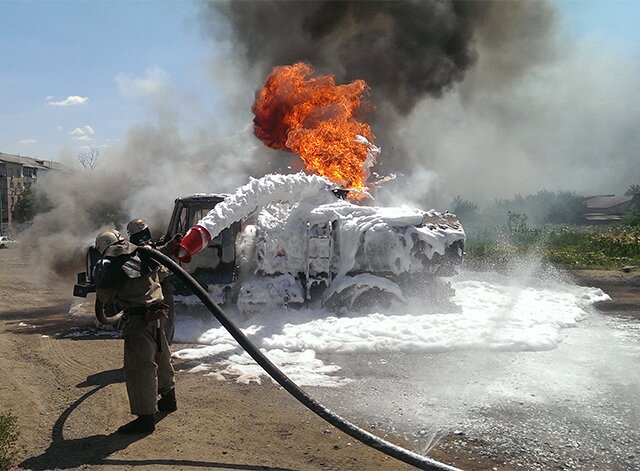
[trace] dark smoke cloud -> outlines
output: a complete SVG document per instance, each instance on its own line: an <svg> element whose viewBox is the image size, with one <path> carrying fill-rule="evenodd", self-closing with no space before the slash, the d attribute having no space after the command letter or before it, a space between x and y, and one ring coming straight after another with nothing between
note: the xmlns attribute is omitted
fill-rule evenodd
<svg viewBox="0 0 640 471"><path fill-rule="evenodd" d="M334 74L339 82L362 78L371 86L374 100L390 104L401 116L409 113L425 94L438 97L464 78L466 72L477 60L476 42L480 37L491 47L500 48L502 44L518 37L524 50L535 51L534 57L523 52L519 63L509 60L500 72L503 76L507 68L520 69L543 54L539 38L545 36L553 21L552 11L546 3L537 2L471 1L334 1L275 1L210 2L205 12L211 22L222 13L229 21L235 45L250 64L259 66L265 75L274 66L306 61L322 72ZM220 30L212 29L218 37Z"/></svg>
<svg viewBox="0 0 640 471"><path fill-rule="evenodd" d="M479 42L490 50L498 51L493 62L494 73L478 86L496 87L500 83L513 81L534 65L547 59L554 52L549 43L549 33L554 27L554 9L546 2L468 1L283 1L216 1L205 4L203 17L209 32L219 40L228 35L232 38L234 48L251 66L265 77L273 67L301 61L308 62L321 73L332 73L340 83L362 78L370 85L372 101L379 107L373 124L378 143L386 150L381 158L383 172L410 170L411 159L396 133L397 119L408 115L426 97L438 98L464 80L467 72L477 62ZM220 15L229 21L230 28L220 28Z"/></svg>

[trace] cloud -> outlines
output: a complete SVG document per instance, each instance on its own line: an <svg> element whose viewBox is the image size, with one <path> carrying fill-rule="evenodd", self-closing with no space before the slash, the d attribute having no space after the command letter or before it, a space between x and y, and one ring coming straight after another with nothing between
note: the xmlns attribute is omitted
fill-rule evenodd
<svg viewBox="0 0 640 471"><path fill-rule="evenodd" d="M71 131L67 134L76 135L90 135L95 133L95 132L91 125L85 125L85 126L76 128L72 131Z"/></svg>
<svg viewBox="0 0 640 471"><path fill-rule="evenodd" d="M36 139L28 138L27 139L23 139L18 142L21 144L25 144L25 145L37 143L37 141Z"/></svg>
<svg viewBox="0 0 640 471"><path fill-rule="evenodd" d="M124 98L142 98L155 97L166 94L169 77L165 71L157 67L147 69L145 77L134 77L124 74L119 74L115 79L119 91Z"/></svg>
<svg viewBox="0 0 640 471"><path fill-rule="evenodd" d="M74 96L70 96L62 101L48 101L48 104L52 106L66 106L83 105L89 102L89 98L87 97Z"/></svg>
<svg viewBox="0 0 640 471"><path fill-rule="evenodd" d="M70 135L75 136L71 139L78 141L89 141L93 140L92 136L95 132L91 125L87 125L80 127L78 127L68 133Z"/></svg>

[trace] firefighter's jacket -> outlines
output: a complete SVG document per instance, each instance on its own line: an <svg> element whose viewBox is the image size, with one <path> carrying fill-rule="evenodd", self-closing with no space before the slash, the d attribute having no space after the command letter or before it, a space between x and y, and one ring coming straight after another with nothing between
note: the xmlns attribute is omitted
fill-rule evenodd
<svg viewBox="0 0 640 471"><path fill-rule="evenodd" d="M163 301L161 281L169 275L168 269L134 250L134 252L113 257L104 257L110 262L103 265L106 266L97 282L96 290L99 300L106 304L114 304L117 308L126 310L133 308L148 307Z"/></svg>

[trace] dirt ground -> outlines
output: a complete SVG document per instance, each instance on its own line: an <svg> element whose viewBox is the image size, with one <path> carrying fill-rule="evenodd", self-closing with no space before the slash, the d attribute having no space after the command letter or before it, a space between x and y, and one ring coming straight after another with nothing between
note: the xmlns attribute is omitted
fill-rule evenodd
<svg viewBox="0 0 640 471"><path fill-rule="evenodd" d="M577 284L587 286L594 286L600 288L612 297L611 301L602 302L597 304L598 309L603 312L636 319L640 319L640 267L630 267L630 271L586 270L578 270L570 272L570 275Z"/></svg>
<svg viewBox="0 0 640 471"><path fill-rule="evenodd" d="M203 468L225 470L401 470L413 468L362 444L334 428L301 405L277 385L270 383L244 385L187 372L191 365L175 359L179 408L177 412L161 417L155 433L147 436L122 437L113 433L119 426L131 419L122 373L122 340L108 336L68 336L73 333L94 326L91 316L70 317L72 283L50 282L36 265L17 248L0 250L0 372L0 411L8 410L17 416L20 435L17 467L27 469L186 469ZM578 283L601 287L611 294L616 311L638 312L640 301L640 274L616 272L575 272ZM487 457L475 452L476 446L471 440L464 451L447 445L457 438L452 436L441 439L428 456L451 465L470 470L513 470L501 456ZM402 446L399 439L384 437ZM175 351L185 345L173 345Z"/></svg>

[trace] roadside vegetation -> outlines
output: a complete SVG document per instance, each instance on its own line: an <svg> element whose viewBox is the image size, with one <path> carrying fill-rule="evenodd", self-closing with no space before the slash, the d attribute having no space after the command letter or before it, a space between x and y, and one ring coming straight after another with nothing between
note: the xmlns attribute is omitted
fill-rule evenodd
<svg viewBox="0 0 640 471"><path fill-rule="evenodd" d="M17 426L17 418L9 412L2 412L0 415L0 471L10 470L14 464L17 457L17 451L15 447L19 436L19 432Z"/></svg>
<svg viewBox="0 0 640 471"><path fill-rule="evenodd" d="M589 226L580 224L583 211L582 196L571 193L542 192L527 197L517 196L511 200L497 200L482 211L472 202L457 197L452 204L452 211L459 216L467 233L466 264L475 269L499 269L507 266L519 257L538 255L543 262L567 269L619 269L626 266L640 266L640 212L631 213L622 223L603 226Z"/></svg>

